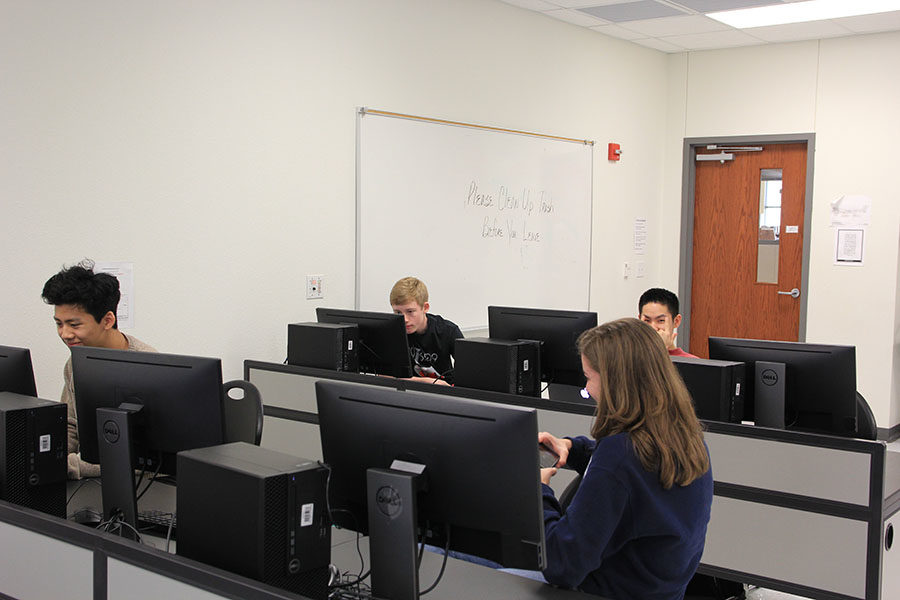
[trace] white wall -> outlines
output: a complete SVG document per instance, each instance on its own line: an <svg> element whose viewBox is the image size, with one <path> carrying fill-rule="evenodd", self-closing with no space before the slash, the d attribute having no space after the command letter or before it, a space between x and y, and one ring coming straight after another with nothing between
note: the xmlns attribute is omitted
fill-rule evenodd
<svg viewBox="0 0 900 600"><path fill-rule="evenodd" d="M135 262L135 335L167 352L222 356L227 378L241 377L242 359L283 360L286 323L313 319L316 305L352 307L354 279L355 108L362 106L595 140L592 305L602 320L634 314L637 295L652 284L677 289L681 184L681 150L683 137L816 132L816 148L807 340L858 345L859 387L872 406L880 428L900 422L900 334L897 293L900 208L893 179L893 143L900 133L895 107L900 88L893 61L900 53L900 33L668 56L492 0L265 0L25 2L0 0L0 195L4 293L0 295L0 343L32 347L40 396L57 398L66 352L38 295L45 280L62 266L84 258ZM865 267L855 269L832 267L828 203L846 192L868 194L875 202ZM649 244L644 257L632 251L633 222L636 217L648 218ZM325 300L305 301L304 276L309 273L326 275ZM398 228L432 226L429 216L409 207L397 211ZM623 261L645 260L647 278L623 280ZM606 161L607 142L622 144L621 163ZM453 308L433 297L433 309L452 318Z"/></svg>
<svg viewBox="0 0 900 600"><path fill-rule="evenodd" d="M602 319L634 314L636 297L646 286L673 281L655 257L674 244L659 222L665 153L660 134L666 128L667 69L665 55L492 0L265 0L24 2L0 0L0 195L4 293L0 295L0 343L31 347L41 397L57 398L67 351L56 336L51 311L38 297L44 281L61 267L82 259L133 261L135 272L135 335L165 352L222 356L227 378L240 378L243 359L283 360L287 323L314 319L315 306L352 307L354 293L355 109L362 106L595 140L592 305ZM630 234L635 216L649 219L646 279L622 280L620 263L633 257ZM397 229L434 226L432 218L412 206L397 210ZM304 279L307 273L325 275L325 300L306 301ZM606 162L606 143L619 142L625 154L620 164ZM453 308L433 297L433 309L452 318Z"/></svg>
<svg viewBox="0 0 900 600"><path fill-rule="evenodd" d="M675 143L686 137L812 132L816 133L808 297L807 341L857 345L857 387L871 405L879 427L891 427L900 420L900 395L896 381L900 376L896 330L900 311L897 298L900 209L896 180L895 140L900 136L900 120L896 108L900 90L896 59L900 54L900 33L891 33L788 44L694 53L669 57L670 78L683 80L687 98L684 128L670 127L669 162L681 163L681 149L674 150ZM833 266L833 231L830 227L830 203L846 194L864 194L873 200L872 225L868 228L865 266L858 268ZM666 170L666 210L671 212L676 189L680 189L681 175Z"/></svg>

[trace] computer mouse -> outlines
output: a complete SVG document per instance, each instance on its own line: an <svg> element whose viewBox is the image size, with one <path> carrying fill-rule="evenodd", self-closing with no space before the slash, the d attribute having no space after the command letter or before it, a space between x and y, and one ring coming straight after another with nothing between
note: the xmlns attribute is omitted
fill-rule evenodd
<svg viewBox="0 0 900 600"><path fill-rule="evenodd" d="M85 507L75 512L71 517L74 522L92 527L97 527L102 521L102 514L96 508L90 507Z"/></svg>

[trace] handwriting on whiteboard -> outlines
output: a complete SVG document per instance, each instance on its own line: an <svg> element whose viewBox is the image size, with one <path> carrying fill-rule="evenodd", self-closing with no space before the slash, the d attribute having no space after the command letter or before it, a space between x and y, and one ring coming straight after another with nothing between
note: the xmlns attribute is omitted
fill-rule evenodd
<svg viewBox="0 0 900 600"><path fill-rule="evenodd" d="M516 192L501 184L494 192L481 189L475 180L469 184L465 200L464 207L487 213L481 222L481 237L487 239L502 239L533 243L542 242L542 234L539 224L534 222L544 216L551 216L555 209L552 196L543 190L535 194L526 186Z"/></svg>

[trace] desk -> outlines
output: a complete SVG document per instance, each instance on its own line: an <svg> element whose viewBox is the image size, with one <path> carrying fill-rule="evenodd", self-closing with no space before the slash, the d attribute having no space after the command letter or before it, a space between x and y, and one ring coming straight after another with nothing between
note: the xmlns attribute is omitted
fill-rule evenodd
<svg viewBox="0 0 900 600"><path fill-rule="evenodd" d="M519 599L602 600L601 597L574 591L560 589L535 580L494 570L490 568L448 557L444 575L437 587L423 598L431 600L458 600L468 598L502 599L506 600ZM359 561L354 534L344 531L340 541L332 547L332 562L358 569ZM425 552L420 566L420 586L424 589L434 581L440 570L443 556L432 552ZM367 538L361 538L360 550L368 562L368 547Z"/></svg>
<svg viewBox="0 0 900 600"><path fill-rule="evenodd" d="M0 594L23 600L58 598L69 600L156 600L160 598L176 598L183 600L253 599L258 600L297 600L300 596L172 554L68 521L0 501ZM442 582L426 597L437 600L479 597L560 600L585 599L585 594L560 589L535 581L450 558ZM333 543L332 562L348 569L355 569L358 564L354 534L336 529ZM442 557L427 552L423 559L422 582L430 583L438 573ZM89 484L78 493L84 494L81 501L99 507L99 487ZM361 549L368 552L364 540Z"/></svg>
<svg viewBox="0 0 900 600"><path fill-rule="evenodd" d="M706 439L710 449L715 484L711 519L699 572L821 600L890 600L900 591L900 549L893 547L893 531L900 523L900 455L886 452L885 443L706 421ZM405 384L397 380L246 360L243 375L260 389L266 412L262 444L289 453L320 458L314 384L319 378L445 394L538 408L539 428L562 435L585 434L589 431L593 406L443 386ZM558 495L567 482L564 469L552 482Z"/></svg>

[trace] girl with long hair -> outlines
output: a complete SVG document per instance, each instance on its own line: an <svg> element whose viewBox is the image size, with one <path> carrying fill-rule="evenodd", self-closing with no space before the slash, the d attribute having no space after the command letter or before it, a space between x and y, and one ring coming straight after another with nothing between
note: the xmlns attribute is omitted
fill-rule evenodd
<svg viewBox="0 0 900 600"><path fill-rule="evenodd" d="M558 438L546 432L539 433L539 441L560 455L558 466L568 465L583 477L568 507L564 512L548 484L557 468L542 469L547 566L542 573L548 582L619 600L681 600L702 555L712 499L713 484L708 451L689 395L658 334L640 320L627 318L609 322L583 333L578 341L588 392L598 406L589 437Z"/></svg>

